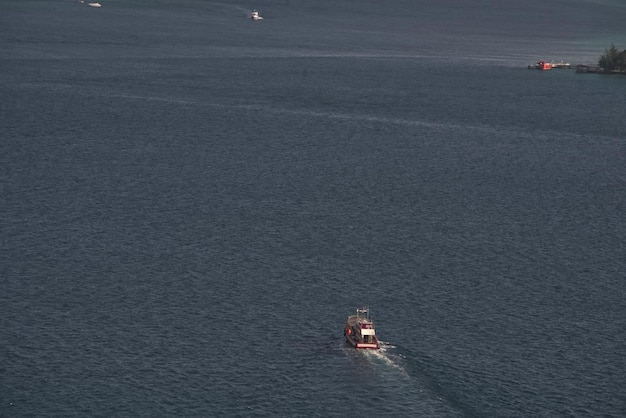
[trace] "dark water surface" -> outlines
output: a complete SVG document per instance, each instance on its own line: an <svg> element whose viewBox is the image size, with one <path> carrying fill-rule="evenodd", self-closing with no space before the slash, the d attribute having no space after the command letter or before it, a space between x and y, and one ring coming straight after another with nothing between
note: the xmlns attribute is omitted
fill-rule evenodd
<svg viewBox="0 0 626 418"><path fill-rule="evenodd" d="M626 415L626 283L626 79L561 70L529 71L525 66L542 58L592 64L611 42L626 49L625 6L616 1L294 1L234 2L109 0L99 10L69 1L3 1L0 5L0 286L0 416L517 416L617 417ZM344 320L360 304L371 304L384 350L358 353L344 346L341 333ZM259 23L245 18L253 6L266 18Z"/></svg>

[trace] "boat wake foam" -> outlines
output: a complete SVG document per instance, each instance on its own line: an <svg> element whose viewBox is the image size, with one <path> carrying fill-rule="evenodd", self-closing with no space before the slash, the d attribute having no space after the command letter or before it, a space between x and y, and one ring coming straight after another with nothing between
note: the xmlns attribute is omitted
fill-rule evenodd
<svg viewBox="0 0 626 418"><path fill-rule="evenodd" d="M403 365L405 358L402 354L396 354L392 351L397 347L386 342L379 340L379 349L375 350L356 350L343 341L342 342L343 349L347 356L363 359L365 359L373 366L381 366L385 368L389 371L393 370L400 373L403 377L410 377Z"/></svg>

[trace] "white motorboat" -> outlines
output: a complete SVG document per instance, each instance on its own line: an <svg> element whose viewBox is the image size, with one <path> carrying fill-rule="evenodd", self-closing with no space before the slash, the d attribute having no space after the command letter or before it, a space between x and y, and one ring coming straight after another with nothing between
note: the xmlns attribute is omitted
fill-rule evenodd
<svg viewBox="0 0 626 418"><path fill-rule="evenodd" d="M263 20L263 17L258 14L260 13L256 10L252 10L251 14L250 15L250 19L255 20Z"/></svg>

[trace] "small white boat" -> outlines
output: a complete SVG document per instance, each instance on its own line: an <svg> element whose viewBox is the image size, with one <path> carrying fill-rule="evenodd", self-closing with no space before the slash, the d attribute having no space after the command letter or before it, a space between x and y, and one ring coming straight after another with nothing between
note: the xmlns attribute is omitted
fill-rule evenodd
<svg viewBox="0 0 626 418"><path fill-rule="evenodd" d="M101 3L97 2L91 2L87 4L89 5L89 6L98 8L102 7Z"/></svg>
<svg viewBox="0 0 626 418"><path fill-rule="evenodd" d="M250 19L255 20L263 20L263 17L258 14L260 13L256 10L252 10L251 14L250 15Z"/></svg>
<svg viewBox="0 0 626 418"><path fill-rule="evenodd" d="M374 324L370 317L369 308L365 307L356 310L356 315L352 315L348 317L346 325L344 329L344 335L348 343L357 349L379 349L379 343L376 336Z"/></svg>

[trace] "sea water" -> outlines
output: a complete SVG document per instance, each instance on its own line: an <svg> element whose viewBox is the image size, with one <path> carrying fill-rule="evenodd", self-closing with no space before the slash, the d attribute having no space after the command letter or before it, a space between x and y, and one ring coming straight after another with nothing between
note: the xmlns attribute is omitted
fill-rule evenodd
<svg viewBox="0 0 626 418"><path fill-rule="evenodd" d="M626 261L626 79L564 70L538 71L525 68L540 59L592 65L611 43L626 49L625 7L620 1L294 1L173 1L109 0L97 9L72 1L5 1L0 4L0 246L0 416L520 416L623 416L626 412L625 286ZM344 344L342 331L346 317L363 304L370 305L383 349L357 352ZM249 20L250 9L257 8L265 20Z"/></svg>

